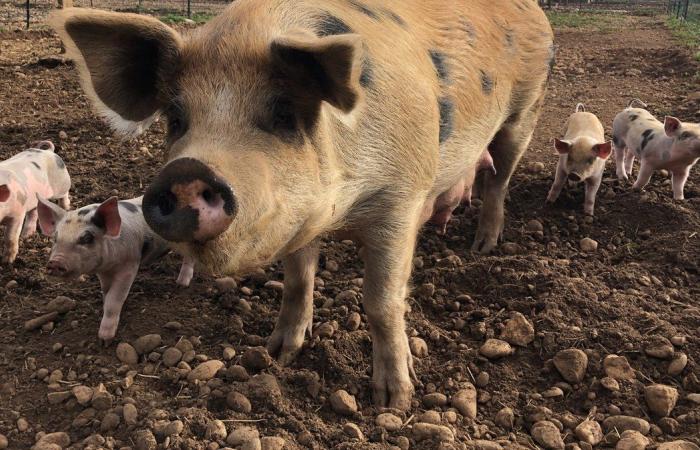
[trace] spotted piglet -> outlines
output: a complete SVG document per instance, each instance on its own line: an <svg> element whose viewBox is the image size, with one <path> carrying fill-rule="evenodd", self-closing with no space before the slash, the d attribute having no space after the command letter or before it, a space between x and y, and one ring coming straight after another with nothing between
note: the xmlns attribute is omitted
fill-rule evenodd
<svg viewBox="0 0 700 450"><path fill-rule="evenodd" d="M92 204L73 211L68 211L50 202L40 198L38 207L39 223L43 233L52 237L54 242L47 268L50 275L68 279L84 274L98 274L104 298L104 311L98 334L99 338L109 342L115 336L122 307L141 264L151 262L169 253L169 248L165 241L154 234L146 224L141 209L141 197L119 202L116 197L112 197L100 204ZM182 265L177 283L188 287L193 274L193 263L186 258Z"/></svg>
<svg viewBox="0 0 700 450"><path fill-rule="evenodd" d="M15 259L18 253L20 237L28 237L36 232L37 216L37 195L58 200L64 208L68 208L70 203L68 194L71 186L71 181L64 162L54 151L54 144L49 141L41 141L31 148L20 153L0 163L0 222L5 229L5 235L2 253L2 262L11 264Z"/></svg>
<svg viewBox="0 0 700 450"><path fill-rule="evenodd" d="M616 172L619 179L627 180L632 168L635 157L640 157L640 167L638 176L633 186L634 189L643 189L649 181L654 170L667 169L672 175L673 199L684 200L684 186L689 175L690 168L695 165L700 157L700 125L681 121L674 117L666 116L663 124L646 110L641 108L633 108L631 105L616 115L613 122L613 140L615 152Z"/></svg>
<svg viewBox="0 0 700 450"><path fill-rule="evenodd" d="M559 161L556 171L555 180L547 196L547 202L552 203L556 201L567 179L574 182L585 182L585 190L584 213L593 216L596 194L601 183L606 161L612 150L612 143L605 141L603 126L598 118L593 114L585 111L585 106L579 102L574 113L567 120L567 130L563 140L554 138L554 146L559 155Z"/></svg>

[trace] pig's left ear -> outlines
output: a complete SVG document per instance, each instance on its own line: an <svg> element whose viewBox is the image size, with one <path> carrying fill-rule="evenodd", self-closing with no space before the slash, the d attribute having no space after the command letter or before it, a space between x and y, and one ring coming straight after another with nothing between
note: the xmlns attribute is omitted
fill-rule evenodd
<svg viewBox="0 0 700 450"><path fill-rule="evenodd" d="M664 126L665 132L669 137L675 137L681 127L681 122L678 118L671 116L665 116Z"/></svg>
<svg viewBox="0 0 700 450"><path fill-rule="evenodd" d="M556 151L560 154L568 154L569 152L571 147L571 143L567 141L558 139L559 138L554 138L554 147Z"/></svg>
<svg viewBox="0 0 700 450"><path fill-rule="evenodd" d="M2 184L4 185L0 185L0 202L5 202L9 199L10 195L10 190L7 184Z"/></svg>
<svg viewBox="0 0 700 450"><path fill-rule="evenodd" d="M325 101L342 111L348 113L354 108L358 101L360 94L359 82L361 67L361 38L353 33L320 38L309 36L286 36L274 40L271 45L271 57L275 70L279 70L284 78L288 79L299 92L298 96L315 96L318 101Z"/></svg>
<svg viewBox="0 0 700 450"><path fill-rule="evenodd" d="M43 234L49 236L55 231L56 225L64 215L66 211L59 206L40 196L37 196L38 203L37 204L38 219L40 228Z"/></svg>
<svg viewBox="0 0 700 450"><path fill-rule="evenodd" d="M612 151L612 143L613 142L609 141L604 143L594 145L592 149L596 156L602 159L607 159L610 155Z"/></svg>
<svg viewBox="0 0 700 450"><path fill-rule="evenodd" d="M115 238L119 237L121 228L121 219L118 208L118 197L110 197L98 207L92 219L93 224L105 231L105 235L109 237Z"/></svg>

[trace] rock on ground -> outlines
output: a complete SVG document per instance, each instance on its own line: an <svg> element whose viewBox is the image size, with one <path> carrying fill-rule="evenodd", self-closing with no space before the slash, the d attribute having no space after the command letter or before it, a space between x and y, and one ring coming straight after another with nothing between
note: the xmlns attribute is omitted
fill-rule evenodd
<svg viewBox="0 0 700 450"><path fill-rule="evenodd" d="M475 419L477 414L477 393L476 389L472 384L468 382L464 384L464 388L460 390L451 397L451 405L459 411L464 416L471 419Z"/></svg>
<svg viewBox="0 0 700 450"><path fill-rule="evenodd" d="M669 415L674 408L678 399L678 393L677 389L670 386L659 384L656 384L645 387L644 392L646 401L649 408L652 413L658 416L665 417Z"/></svg>
<svg viewBox="0 0 700 450"><path fill-rule="evenodd" d="M588 361L588 357L582 350L570 348L572 349L561 350L554 356L553 361L556 368L565 380L571 383L577 384L583 381L586 372Z"/></svg>
<svg viewBox="0 0 700 450"><path fill-rule="evenodd" d="M352 415L357 411L357 404L354 396L351 395L344 390L339 390L330 395L329 401L334 412L338 414L347 416Z"/></svg>
<svg viewBox="0 0 700 450"><path fill-rule="evenodd" d="M546 449L553 450L563 450L565 446L559 430L554 423L545 420L537 422L531 428L530 433L534 440Z"/></svg>

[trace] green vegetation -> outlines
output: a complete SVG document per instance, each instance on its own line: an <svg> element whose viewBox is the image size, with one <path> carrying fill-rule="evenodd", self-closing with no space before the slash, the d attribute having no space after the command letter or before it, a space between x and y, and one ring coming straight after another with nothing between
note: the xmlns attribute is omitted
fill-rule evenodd
<svg viewBox="0 0 700 450"><path fill-rule="evenodd" d="M685 21L674 18L668 19L667 23L669 28L675 37L684 45L692 49L695 53L696 59L700 60L700 18L697 20L691 20L689 15L689 20Z"/></svg>
<svg viewBox="0 0 700 450"><path fill-rule="evenodd" d="M176 24L183 23L189 18L185 15L177 13L169 13L158 18L165 23L172 24ZM216 14L208 13L193 13L190 19L196 23L201 24L206 22L213 18Z"/></svg>
<svg viewBox="0 0 700 450"><path fill-rule="evenodd" d="M623 14L617 13L593 12L559 11L547 11L546 13L553 28L561 28L565 27L572 28L586 28L606 32L620 28L624 23L627 17Z"/></svg>

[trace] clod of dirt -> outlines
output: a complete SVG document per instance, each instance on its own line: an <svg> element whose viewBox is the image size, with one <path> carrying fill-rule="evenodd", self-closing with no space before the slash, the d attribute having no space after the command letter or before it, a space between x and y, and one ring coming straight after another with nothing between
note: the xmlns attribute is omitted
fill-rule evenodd
<svg viewBox="0 0 700 450"><path fill-rule="evenodd" d="M113 398L112 394L107 391L103 384L100 384L95 390L92 397L91 401L92 407L98 410L106 410L112 408Z"/></svg>
<svg viewBox="0 0 700 450"><path fill-rule="evenodd" d="M224 360L229 361L233 359L235 357L236 353L235 349L232 347L228 346L224 348L222 352L222 356Z"/></svg>
<svg viewBox="0 0 700 450"><path fill-rule="evenodd" d="M477 376L475 380L475 383L477 387L482 388L486 387L488 384L490 380L490 374L485 371L481 371Z"/></svg>
<svg viewBox="0 0 700 450"><path fill-rule="evenodd" d="M122 342L117 345L116 351L116 356L121 362L130 366L134 366L138 364L138 356L137 352L134 347L130 344L126 342Z"/></svg>
<svg viewBox="0 0 700 450"><path fill-rule="evenodd" d="M123 407L122 413L124 422L127 426L133 426L137 424L138 418L138 411L136 406L130 403L126 403Z"/></svg>
<svg viewBox="0 0 700 450"><path fill-rule="evenodd" d="M529 164L527 169L530 173L534 174L538 174L544 171L545 167L543 163L541 162L533 162Z"/></svg>
<svg viewBox="0 0 700 450"><path fill-rule="evenodd" d="M536 219L532 219L527 222L526 226L526 230L530 232L542 232L544 228L542 222Z"/></svg>
<svg viewBox="0 0 700 450"><path fill-rule="evenodd" d="M403 422L399 417L393 414L389 413L381 413L376 417L375 422L376 425L385 429L390 432L399 430L402 426Z"/></svg>
<svg viewBox="0 0 700 450"><path fill-rule="evenodd" d="M650 443L649 439L639 432L634 430L625 430L627 431L621 432L620 439L617 443L615 449L618 450L643 450Z"/></svg>
<svg viewBox="0 0 700 450"><path fill-rule="evenodd" d="M249 380L250 376L247 371L243 366L237 365L232 365L226 372L225 376L230 379L234 381L244 382Z"/></svg>
<svg viewBox="0 0 700 450"><path fill-rule="evenodd" d="M205 433L205 438L212 440L224 440L228 435L225 424L220 420L211 420L207 425Z"/></svg>
<svg viewBox="0 0 700 450"><path fill-rule="evenodd" d="M356 439L359 441L364 441L364 435L359 427L355 424L351 422L348 422L343 425L343 433L352 439Z"/></svg>
<svg viewBox="0 0 700 450"><path fill-rule="evenodd" d="M56 312L60 314L64 314L74 309L77 305L76 301L64 296L57 296L46 305L46 312Z"/></svg>
<svg viewBox="0 0 700 450"><path fill-rule="evenodd" d="M501 335L501 339L513 345L526 346L534 341L535 333L534 327L530 321L522 314L518 312L514 312L506 323Z"/></svg>
<svg viewBox="0 0 700 450"><path fill-rule="evenodd" d="M148 354L154 350L162 344L162 340L161 335L157 334L149 334L140 337L135 340L133 346L137 353L140 355Z"/></svg>
<svg viewBox="0 0 700 450"><path fill-rule="evenodd" d="M409 346L411 353L415 356L419 358L428 357L428 347L426 342L422 338L416 337L410 337L409 340Z"/></svg>
<svg viewBox="0 0 700 450"><path fill-rule="evenodd" d="M579 243L580 248L583 252L592 253L596 251L598 247L598 242L590 238L586 237L582 239L581 239Z"/></svg>
<svg viewBox="0 0 700 450"><path fill-rule="evenodd" d="M350 313L347 319L345 324L345 328L349 331L353 331L358 330L361 324L361 316L360 314L356 312L351 312L353 313Z"/></svg>
<svg viewBox="0 0 700 450"><path fill-rule="evenodd" d="M317 327L313 332L313 336L325 339L331 338L335 332L335 328L332 323L328 322L324 322Z"/></svg>
<svg viewBox="0 0 700 450"><path fill-rule="evenodd" d="M636 417L621 415L611 416L603 420L603 426L606 432L616 430L620 432L628 430L638 431L644 435L648 434L650 430L650 424L646 420Z"/></svg>
<svg viewBox="0 0 700 450"><path fill-rule="evenodd" d="M344 390L339 390L332 393L329 399L332 408L337 414L349 416L357 412L357 404L354 396L350 395L349 393Z"/></svg>
<svg viewBox="0 0 700 450"><path fill-rule="evenodd" d="M244 444L250 441L259 440L259 431L255 428L244 426L238 428L234 430L228 435L226 439L226 443L232 446L239 446Z"/></svg>
<svg viewBox="0 0 700 450"><path fill-rule="evenodd" d="M2 434L0 434L0 450L4 450L9 446L9 442L6 436Z"/></svg>
<svg viewBox="0 0 700 450"><path fill-rule="evenodd" d="M628 361L625 357L612 354L606 356L603 361L604 370L607 376L617 380L635 380L635 373Z"/></svg>
<svg viewBox="0 0 700 450"><path fill-rule="evenodd" d="M662 336L654 336L650 338L645 347L644 350L647 355L655 358L664 359L671 359L674 354L674 348L669 340Z"/></svg>
<svg viewBox="0 0 700 450"><path fill-rule="evenodd" d="M264 437L260 439L261 445L261 450L283 450L286 444L285 440L280 437L270 436L268 437Z"/></svg>
<svg viewBox="0 0 700 450"><path fill-rule="evenodd" d="M108 412L104 417L101 422L100 427L101 432L108 432L116 429L119 425L121 419L118 415L112 412Z"/></svg>
<svg viewBox="0 0 700 450"><path fill-rule="evenodd" d="M183 353L181 350L175 347L168 347L163 353L162 358L163 364L167 367L171 367L176 365L182 359Z"/></svg>
<svg viewBox="0 0 700 450"><path fill-rule="evenodd" d="M248 370L255 372L265 369L271 366L273 362L272 358L264 347L251 347L244 352L241 358L241 364Z"/></svg>
<svg viewBox="0 0 700 450"><path fill-rule="evenodd" d="M700 447L697 445L688 441L681 440L674 441L663 443L658 446L657 450L700 450Z"/></svg>
<svg viewBox="0 0 700 450"><path fill-rule="evenodd" d="M648 406L651 412L658 416L665 417L669 415L675 406L678 399L678 393L677 389L670 386L659 384L653 384L655 385L646 386L644 390L645 398Z"/></svg>
<svg viewBox="0 0 700 450"><path fill-rule="evenodd" d="M422 400L424 405L428 408L433 408L437 406L443 406L447 404L447 398L444 394L437 392L424 395Z"/></svg>
<svg viewBox="0 0 700 450"><path fill-rule="evenodd" d="M451 399L451 405L459 411L464 416L471 419L475 419L477 414L477 393L476 389L472 384L467 382L468 383L464 383L464 388L454 394Z"/></svg>
<svg viewBox="0 0 700 450"><path fill-rule="evenodd" d="M684 353L678 353L669 364L667 371L669 375L674 376L680 375L686 367L688 360L688 356Z"/></svg>
<svg viewBox="0 0 700 450"><path fill-rule="evenodd" d="M572 348L559 351L553 358L553 362L558 371L567 382L577 384L583 380L586 372L588 361L588 356L581 350Z"/></svg>
<svg viewBox="0 0 700 450"><path fill-rule="evenodd" d="M531 428L530 433L534 440L546 449L553 450L563 450L565 446L559 430L555 424L549 421L544 420L535 423Z"/></svg>
<svg viewBox="0 0 700 450"><path fill-rule="evenodd" d="M416 441L422 441L430 439L442 442L450 442L454 441L454 435L451 429L445 426L426 423L416 423L413 427L413 436Z"/></svg>
<svg viewBox="0 0 700 450"><path fill-rule="evenodd" d="M219 369L224 368L224 363L219 360L210 360L200 364L187 374L187 378L189 382L200 381L207 381L211 379L215 376Z"/></svg>
<svg viewBox="0 0 700 450"><path fill-rule="evenodd" d="M51 392L47 394L47 398L49 403L54 405L59 404L67 400L72 395L70 391L61 391L57 392Z"/></svg>
<svg viewBox="0 0 700 450"><path fill-rule="evenodd" d="M522 253L522 247L515 243L511 242L506 242L500 245L500 247L504 254L507 255L516 255Z"/></svg>
<svg viewBox="0 0 700 450"><path fill-rule="evenodd" d="M490 359L496 359L507 356L513 353L513 350L511 346L508 342L498 339L491 338L486 341L479 349L479 353L486 357Z"/></svg>
<svg viewBox="0 0 700 450"><path fill-rule="evenodd" d="M252 408L251 404L247 397L240 393L235 391L231 391L227 396L226 401L228 407L237 412L246 413L250 413Z"/></svg>
<svg viewBox="0 0 700 450"><path fill-rule="evenodd" d="M223 277L215 280L215 285L217 289L221 292L228 292L236 289L237 285L236 281L230 277Z"/></svg>
<svg viewBox="0 0 700 450"><path fill-rule="evenodd" d="M602 441L603 437L603 433L600 425L598 422L591 420L585 420L578 425L575 429L575 434L580 440L589 444L595 446Z"/></svg>
<svg viewBox="0 0 700 450"><path fill-rule="evenodd" d="M495 424L507 431L511 430L513 428L515 420L514 411L508 407L504 407L497 413L494 420Z"/></svg>
<svg viewBox="0 0 700 450"><path fill-rule="evenodd" d="M658 425L664 433L671 435L675 435L679 432L681 427L680 423L676 420L672 418L668 417L664 417L658 421Z"/></svg>
<svg viewBox="0 0 700 450"><path fill-rule="evenodd" d="M45 434L39 439L35 445L35 448L40 448L45 447L52 444L57 446L60 448L64 448L69 446L71 442L70 436L65 432L55 432L51 433Z"/></svg>
<svg viewBox="0 0 700 450"><path fill-rule="evenodd" d="M135 444L135 450L155 450L157 447L157 442L155 437L151 431L147 429L143 430L140 430L136 432L133 439Z"/></svg>
<svg viewBox="0 0 700 450"><path fill-rule="evenodd" d="M58 317L59 313L54 311L43 315L33 319L28 320L24 324L24 330L29 331L34 330L43 326L43 325L53 321Z"/></svg>
<svg viewBox="0 0 700 450"><path fill-rule="evenodd" d="M72 388L72 392L76 399L79 404L83 406L87 406L91 402L93 395L93 389L87 386L81 385Z"/></svg>

